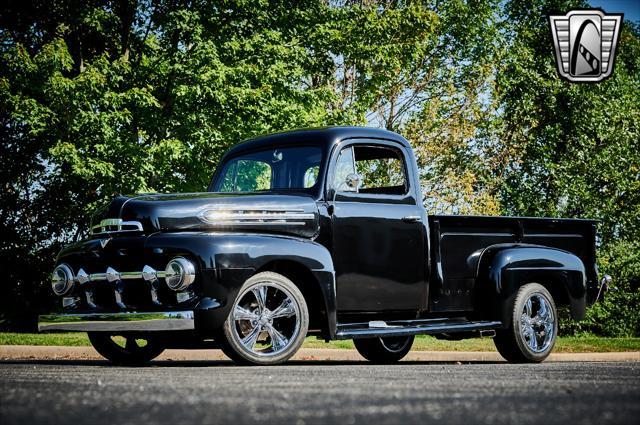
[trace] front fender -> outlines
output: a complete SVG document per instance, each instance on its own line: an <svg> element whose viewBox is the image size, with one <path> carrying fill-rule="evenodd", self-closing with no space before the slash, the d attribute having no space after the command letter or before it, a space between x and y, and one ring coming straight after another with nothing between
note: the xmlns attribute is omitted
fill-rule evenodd
<svg viewBox="0 0 640 425"><path fill-rule="evenodd" d="M586 310L587 279L585 266L580 258L571 253L558 249L535 245L515 244L504 245L500 244L487 248L483 253L479 262L478 275L479 288L478 293L479 310L502 321L506 326L511 322L513 301L520 287L525 284L534 282L544 285L552 294L556 303L560 305L567 304L574 319L579 320L584 318Z"/></svg>
<svg viewBox="0 0 640 425"><path fill-rule="evenodd" d="M146 244L146 250L162 249L166 252L184 253L194 258L198 263L205 281L202 286L203 295L216 300L221 306L211 311L207 320L207 328L218 329L225 321L230 311L231 306L244 282L258 270L271 262L285 260L295 262L303 266L311 272L320 287L323 296L328 319L328 328L331 335L335 334L336 322L336 299L335 276L332 258L328 250L323 246L310 240L289 236L253 234L216 233L196 232L182 232L178 233L157 233L149 237ZM208 275L214 276L209 280L205 280Z"/></svg>

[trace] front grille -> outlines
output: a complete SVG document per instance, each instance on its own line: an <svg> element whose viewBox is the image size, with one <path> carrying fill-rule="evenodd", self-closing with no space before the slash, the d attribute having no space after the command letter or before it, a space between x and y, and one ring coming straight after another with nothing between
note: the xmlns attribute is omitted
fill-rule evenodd
<svg viewBox="0 0 640 425"><path fill-rule="evenodd" d="M176 307L183 308L193 298L198 286L196 282L183 291L173 291L165 283L165 270L155 270L164 266L164 261L153 262L153 266L147 265L140 266L138 262L128 261L115 262L114 266L105 266L103 261L97 258L92 262L86 260L72 264L75 271L75 287L74 292L77 301L72 308L77 308L101 311L153 311ZM138 269L131 272L131 268Z"/></svg>
<svg viewBox="0 0 640 425"><path fill-rule="evenodd" d="M94 282L81 285L81 295L85 298L80 300L87 308L108 311L112 311L123 310L122 306L117 304L116 289L118 289L121 301L124 305L124 310L143 311L150 311L178 306L177 293L170 290L161 282L157 285L155 303L152 294L151 283L141 280L130 280L116 283L106 282ZM92 301L95 306L95 308L88 303ZM86 298L88 293L90 298Z"/></svg>
<svg viewBox="0 0 640 425"><path fill-rule="evenodd" d="M164 279L167 263L177 255L145 249L146 237L140 234L126 233L116 237L92 238L72 246L60 256L59 262L67 264L73 272L75 283L73 293L75 303L69 309L105 312L122 311L164 311L169 309L182 308L189 305L189 290L193 294L199 294L201 286L198 278L184 292L176 292L167 287Z"/></svg>

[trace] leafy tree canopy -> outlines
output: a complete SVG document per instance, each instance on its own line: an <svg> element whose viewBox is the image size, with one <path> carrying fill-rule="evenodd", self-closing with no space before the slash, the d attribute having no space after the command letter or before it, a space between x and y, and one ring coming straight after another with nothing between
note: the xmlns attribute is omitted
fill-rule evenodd
<svg viewBox="0 0 640 425"><path fill-rule="evenodd" d="M47 276L59 245L79 236L97 205L120 193L203 191L222 153L240 140L263 133L310 126L345 124L381 126L404 134L414 145L420 167L426 206L430 212L594 217L602 219L601 268L619 279L624 304L638 307L638 275L631 252L639 252L640 141L640 29L625 21L613 77L601 84L570 84L556 74L547 15L587 6L577 1L553 0L339 1L79 0L25 1L9 0L0 12L0 135L2 190L0 197L2 267L9 272L3 284L10 295L0 300L0 319L27 324L48 297ZM603 331L595 325L620 313L612 303L599 306L583 329ZM638 314L631 317L618 333L639 333Z"/></svg>

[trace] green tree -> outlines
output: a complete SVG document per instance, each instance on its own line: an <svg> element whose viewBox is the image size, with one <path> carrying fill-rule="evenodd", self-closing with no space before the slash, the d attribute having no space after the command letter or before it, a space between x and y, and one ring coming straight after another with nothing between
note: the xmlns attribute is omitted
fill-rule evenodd
<svg viewBox="0 0 640 425"><path fill-rule="evenodd" d="M529 1L513 0L506 4L505 34L508 40L503 65L498 70L495 96L501 106L501 139L512 153L501 187L502 204L505 213L518 215L595 218L601 220L599 258L600 271L612 275L619 291L608 294L607 302L591 310L587 321L576 329L630 335L640 333L640 275L636 266L640 237L640 34L638 26L625 22L622 29L614 72L611 78L598 84L573 84L560 79L556 71L547 15L587 6L583 2L544 0Z"/></svg>
<svg viewBox="0 0 640 425"><path fill-rule="evenodd" d="M500 213L500 202L497 190L499 181L493 176L508 158L496 136L495 115L498 106L492 98L496 62L499 58L501 38L498 3L493 1L451 2L437 3L438 25L446 29L428 51L428 58L420 65L421 75L410 87L408 98L411 106L407 108L404 104L397 108L387 108L392 111L406 111L405 119L394 118L398 129L412 142L421 171L421 181L426 206L429 213L496 215Z"/></svg>
<svg viewBox="0 0 640 425"><path fill-rule="evenodd" d="M0 110L2 126L2 192L0 202L2 221L2 268L10 271L2 285L12 294L2 298L2 315L19 319L34 318L38 297L59 246L85 231L88 218L98 204L119 193L183 191L204 190L219 157L232 143L256 134L294 127L320 125L328 120L326 105L332 93L326 87L312 88L303 85L311 55L302 43L319 2L289 2L265 3L185 1L148 2L122 1L11 3L1 15Z"/></svg>
<svg viewBox="0 0 640 425"><path fill-rule="evenodd" d="M330 124L365 124L372 113L380 124L396 129L428 99L450 95L453 86L465 74L465 56L481 32L482 17L492 10L486 2L366 2L282 1L130 0L10 2L0 13L0 106L3 192L0 196L2 268L11 272L3 284L11 295L2 298L2 317L33 318L39 303L49 299L46 279L59 246L85 233L89 216L99 204L119 193L193 191L204 190L221 154L234 143L257 134L302 127ZM483 12L471 25L465 22L474 16L473 7Z"/></svg>
<svg viewBox="0 0 640 425"><path fill-rule="evenodd" d="M0 298L0 319L32 326L35 312L51 299L46 282L59 246L82 235L95 208L118 193L203 191L222 153L237 141L263 133L326 124L369 124L401 132L412 142L417 154L429 212L585 217L602 218L600 270L613 275L619 290L590 312L589 320L578 329L621 334L638 333L639 281L636 252L640 252L639 46L640 29L625 22L613 77L600 84L570 84L557 76L546 14L587 6L577 1L543 0L350 1L138 0L62 0L23 2L10 0L0 13L0 167L3 189L0 195L0 265L5 272L5 296Z"/></svg>

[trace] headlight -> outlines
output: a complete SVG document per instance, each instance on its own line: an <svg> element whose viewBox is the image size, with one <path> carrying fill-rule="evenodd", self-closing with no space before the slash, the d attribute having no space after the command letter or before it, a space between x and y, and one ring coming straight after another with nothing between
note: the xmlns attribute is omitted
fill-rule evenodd
<svg viewBox="0 0 640 425"><path fill-rule="evenodd" d="M165 280L168 287L175 291L181 291L187 288L195 279L195 267L193 263L182 257L176 257L167 264L165 271Z"/></svg>
<svg viewBox="0 0 640 425"><path fill-rule="evenodd" d="M64 264L59 264L54 270L52 274L51 281L52 290L56 295L61 296L67 294L72 288L74 284L74 280L73 273L71 269L68 265Z"/></svg>

